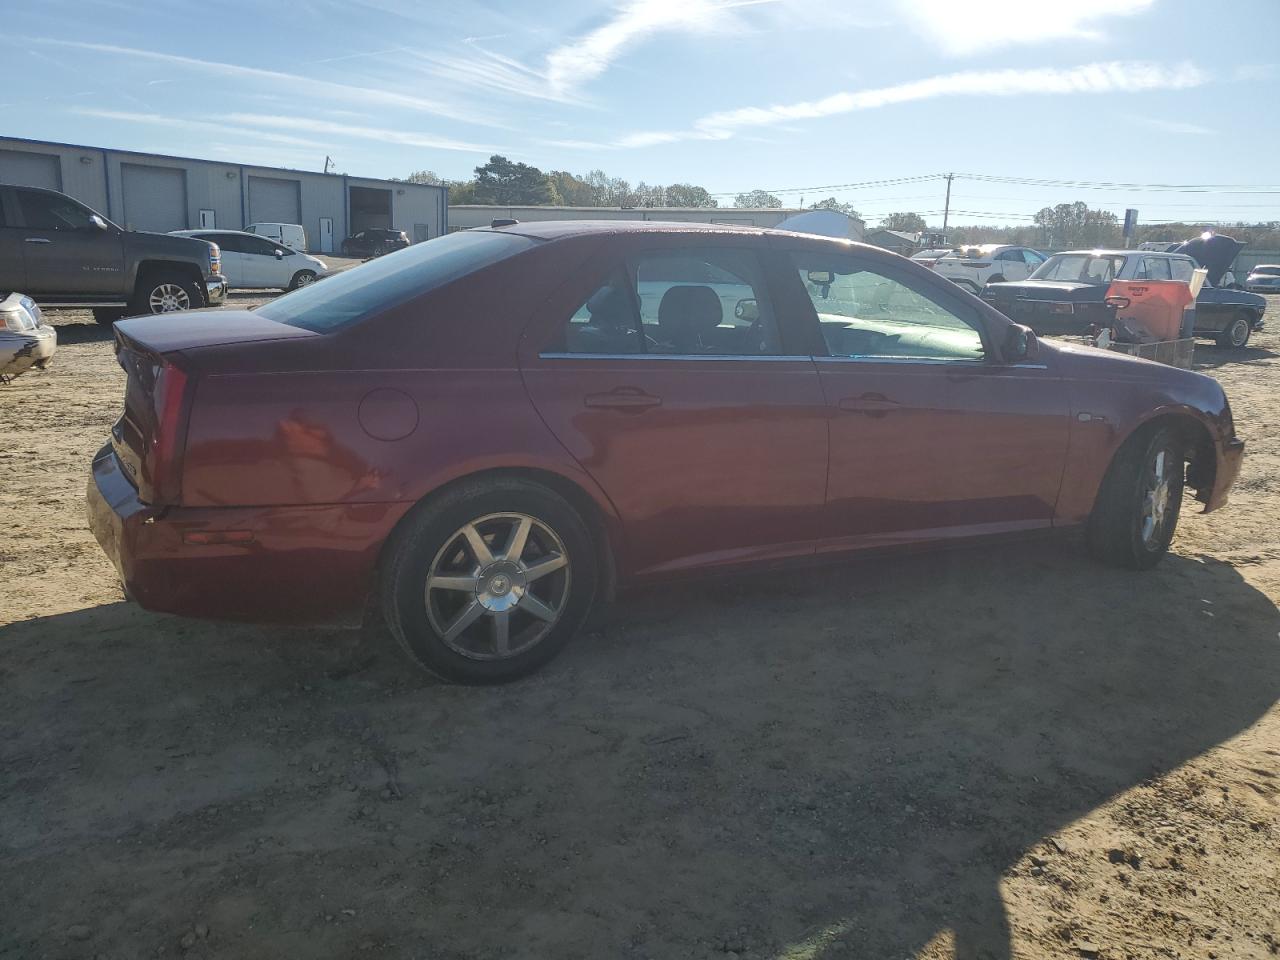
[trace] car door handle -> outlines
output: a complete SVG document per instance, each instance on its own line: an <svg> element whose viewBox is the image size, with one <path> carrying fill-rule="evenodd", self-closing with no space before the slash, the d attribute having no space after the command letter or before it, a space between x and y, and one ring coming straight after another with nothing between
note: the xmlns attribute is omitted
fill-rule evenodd
<svg viewBox="0 0 1280 960"><path fill-rule="evenodd" d="M900 408L900 404L880 393L869 392L856 397L847 397L837 401L839 409L847 411L864 413L873 415L877 414L881 415Z"/></svg>
<svg viewBox="0 0 1280 960"><path fill-rule="evenodd" d="M585 406L596 408L621 409L637 411L661 405L661 398L647 393L638 388L630 387L619 387L612 391L587 395L584 400Z"/></svg>
<svg viewBox="0 0 1280 960"><path fill-rule="evenodd" d="M52 242L50 239L37 237L29 237L24 239L26 243L48 244Z"/></svg>

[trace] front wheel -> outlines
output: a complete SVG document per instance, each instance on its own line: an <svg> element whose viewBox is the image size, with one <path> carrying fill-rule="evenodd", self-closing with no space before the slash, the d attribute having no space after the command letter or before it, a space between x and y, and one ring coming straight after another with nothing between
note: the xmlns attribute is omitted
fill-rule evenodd
<svg viewBox="0 0 1280 960"><path fill-rule="evenodd" d="M1131 437L1117 454L1103 482L1088 526L1088 539L1091 552L1098 559L1113 565L1133 569L1147 569L1155 565L1166 553L1174 535L1179 517L1185 479L1185 460L1183 444L1175 431L1166 426Z"/></svg>
<svg viewBox="0 0 1280 960"><path fill-rule="evenodd" d="M103 326L110 327L118 320L123 318L127 312L124 308L96 308L92 311L95 322Z"/></svg>
<svg viewBox="0 0 1280 960"><path fill-rule="evenodd" d="M585 620L596 589L596 556L590 531L575 509L555 492L534 483L502 479L464 484L421 506L395 537L382 585L384 617L402 647L418 665L447 680L471 684L505 683L532 673L556 656Z"/></svg>
<svg viewBox="0 0 1280 960"><path fill-rule="evenodd" d="M301 270L294 275L287 289L291 291L310 284L316 280L316 275L313 271L307 270Z"/></svg>
<svg viewBox="0 0 1280 960"><path fill-rule="evenodd" d="M1247 345L1252 332L1252 323L1250 318L1243 314L1236 314L1217 337L1217 343L1220 347L1240 349Z"/></svg>
<svg viewBox="0 0 1280 960"><path fill-rule="evenodd" d="M133 314L158 314L184 311L204 306L204 299L199 285L189 278L176 273L157 271L140 279L135 289L135 295L129 306Z"/></svg>

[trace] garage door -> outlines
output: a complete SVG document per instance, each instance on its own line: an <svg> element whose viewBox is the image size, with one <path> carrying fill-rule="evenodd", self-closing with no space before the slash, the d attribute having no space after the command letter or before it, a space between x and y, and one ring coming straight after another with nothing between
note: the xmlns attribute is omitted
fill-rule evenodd
<svg viewBox="0 0 1280 960"><path fill-rule="evenodd" d="M121 164L124 222L131 229L164 232L188 228L185 173L184 169L126 164Z"/></svg>
<svg viewBox="0 0 1280 960"><path fill-rule="evenodd" d="M249 214L251 223L301 223L300 210L300 186L299 181L249 176L248 180L249 190Z"/></svg>
<svg viewBox="0 0 1280 960"><path fill-rule="evenodd" d="M6 150L0 150L0 182L18 185L58 190L62 190L60 162L59 157L55 155Z"/></svg>

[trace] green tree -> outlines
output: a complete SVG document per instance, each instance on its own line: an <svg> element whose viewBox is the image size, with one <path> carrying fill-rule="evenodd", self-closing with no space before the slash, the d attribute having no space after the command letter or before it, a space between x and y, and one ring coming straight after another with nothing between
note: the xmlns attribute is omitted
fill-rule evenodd
<svg viewBox="0 0 1280 960"><path fill-rule="evenodd" d="M861 219L859 212L850 204L840 202L833 196L817 202L810 205L809 209L828 209L835 210L855 218Z"/></svg>
<svg viewBox="0 0 1280 960"><path fill-rule="evenodd" d="M879 225L881 229L912 233L922 232L927 229L927 225L923 217L913 212L896 212L885 216Z"/></svg>
<svg viewBox="0 0 1280 960"><path fill-rule="evenodd" d="M551 184L555 193L559 195L561 203L568 206L596 206L594 188L584 180L566 171L552 171L547 174L547 178Z"/></svg>
<svg viewBox="0 0 1280 960"><path fill-rule="evenodd" d="M475 204L480 202L476 197L476 181L458 181L449 183L449 203L454 205L469 204Z"/></svg>
<svg viewBox="0 0 1280 960"><path fill-rule="evenodd" d="M735 199L735 206L749 208L780 208L783 204L779 198L761 189L751 191L738 194Z"/></svg>
<svg viewBox="0 0 1280 960"><path fill-rule="evenodd" d="M1089 247L1117 245L1122 240L1118 216L1107 211L1089 208L1083 201L1043 208L1034 215L1034 222L1041 234L1041 244L1052 247Z"/></svg>
<svg viewBox="0 0 1280 960"><path fill-rule="evenodd" d="M447 185L447 181L439 177L434 171L426 170L420 170L412 173L405 178L406 182L433 185Z"/></svg>
<svg viewBox="0 0 1280 960"><path fill-rule="evenodd" d="M478 203L506 205L542 205L554 203L557 198L546 175L538 168L494 154L486 164L477 167L474 194Z"/></svg>
<svg viewBox="0 0 1280 960"><path fill-rule="evenodd" d="M705 188L688 183L677 183L666 187L666 200L665 205L676 207L688 207L703 208L718 207L718 201L709 194Z"/></svg>

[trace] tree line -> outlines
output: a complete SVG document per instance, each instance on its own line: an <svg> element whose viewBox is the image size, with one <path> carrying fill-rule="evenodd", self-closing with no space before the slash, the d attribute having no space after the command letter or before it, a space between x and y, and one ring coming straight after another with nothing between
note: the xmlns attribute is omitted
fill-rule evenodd
<svg viewBox="0 0 1280 960"><path fill-rule="evenodd" d="M428 170L416 171L404 179L410 182L447 186L450 204L492 204L508 206L552 205L582 207L681 207L716 208L721 202L701 186L690 183L652 184L641 181L633 185L625 179L612 177L599 168L580 175L561 170L547 171L494 154L486 163L476 167L470 180L447 180ZM734 207L783 207L781 199L763 189L736 194ZM809 209L835 209L857 216L857 212L849 205L830 197L809 205Z"/></svg>

